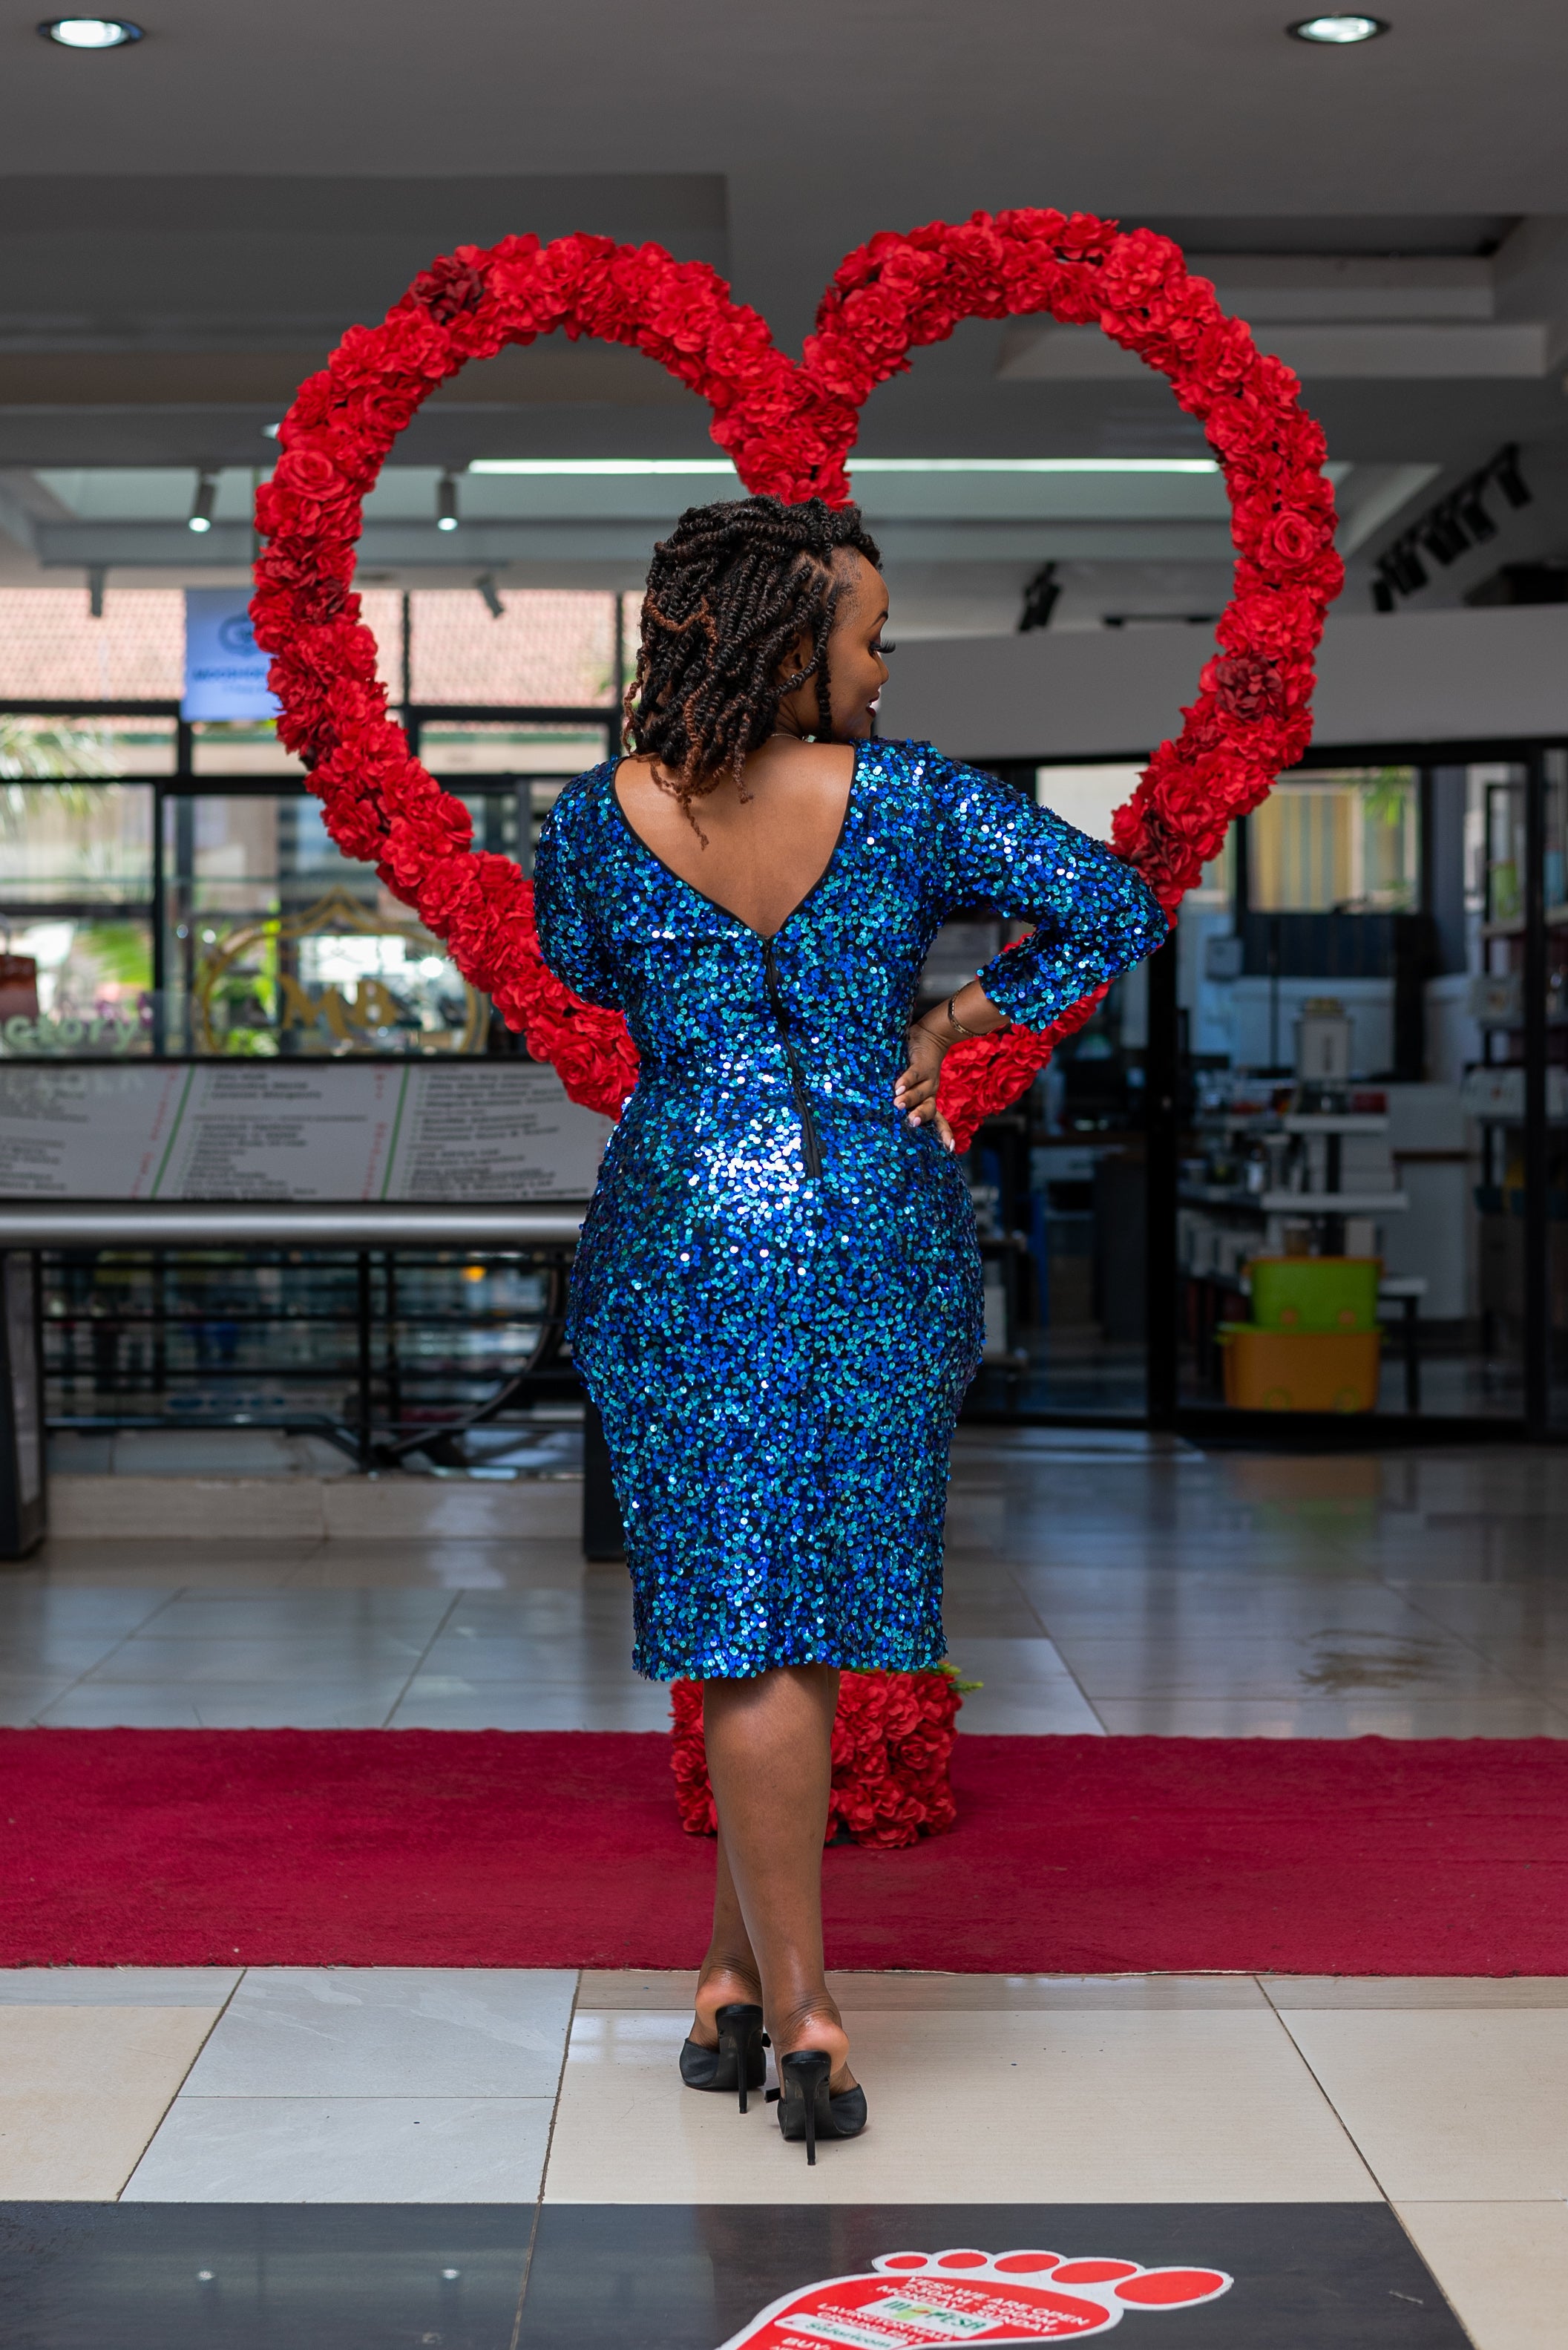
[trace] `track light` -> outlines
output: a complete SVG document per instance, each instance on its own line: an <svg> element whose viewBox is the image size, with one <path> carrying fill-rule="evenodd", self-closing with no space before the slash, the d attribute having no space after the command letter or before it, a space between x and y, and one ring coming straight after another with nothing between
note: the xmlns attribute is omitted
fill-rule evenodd
<svg viewBox="0 0 1568 2350"><path fill-rule="evenodd" d="M1420 544L1439 562L1447 567L1469 551L1470 542L1469 535L1459 517L1455 502L1448 501L1435 508L1419 527Z"/></svg>
<svg viewBox="0 0 1568 2350"><path fill-rule="evenodd" d="M1497 536L1498 527L1481 499L1479 484L1467 484L1457 495L1456 501L1459 516L1472 541L1479 546Z"/></svg>
<svg viewBox="0 0 1568 2350"><path fill-rule="evenodd" d="M1023 607L1017 625L1018 633L1047 628L1061 591L1054 563L1047 562L1036 573L1024 587Z"/></svg>
<svg viewBox="0 0 1568 2350"><path fill-rule="evenodd" d="M1532 494L1519 470L1517 444L1507 444L1491 463L1489 471L1510 505L1517 510L1532 502Z"/></svg>
<svg viewBox="0 0 1568 2350"><path fill-rule="evenodd" d="M499 593L494 575L488 572L476 578L474 586L492 618L498 620L504 616L505 607Z"/></svg>
<svg viewBox="0 0 1568 2350"><path fill-rule="evenodd" d="M441 474L438 487L436 528L444 532L453 531L460 525L457 506L457 488L455 476L450 470Z"/></svg>
<svg viewBox="0 0 1568 2350"><path fill-rule="evenodd" d="M1429 584L1429 575L1412 545L1403 545L1396 552L1396 578L1401 593L1407 595L1418 592Z"/></svg>
<svg viewBox="0 0 1568 2350"><path fill-rule="evenodd" d="M193 533L203 536L211 530L217 487L217 473L203 469L198 473L196 491L187 527Z"/></svg>
<svg viewBox="0 0 1568 2350"><path fill-rule="evenodd" d="M1395 609L1395 597L1415 594L1428 584L1428 576L1419 556L1422 550L1446 567L1498 535L1499 526L1484 501L1484 493L1494 484L1511 506L1517 509L1532 502L1532 494L1520 470L1518 444L1507 444L1400 535L1381 555L1371 589L1376 608L1381 612Z"/></svg>

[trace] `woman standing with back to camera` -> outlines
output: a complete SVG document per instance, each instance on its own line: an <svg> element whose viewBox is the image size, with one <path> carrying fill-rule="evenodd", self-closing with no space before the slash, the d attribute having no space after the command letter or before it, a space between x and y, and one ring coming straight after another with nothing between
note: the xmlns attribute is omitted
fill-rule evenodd
<svg viewBox="0 0 1568 2350"><path fill-rule="evenodd" d="M1016 1021L1036 1029L1162 942L1167 921L1142 881L1109 851L990 777L923 746L874 740L888 610L877 551L857 510L758 497L690 510L654 553L626 723L633 751L568 785L544 828L535 879L539 939L550 969L587 1001L624 1012L641 1060L639 1082L607 1147L574 1274L571 1344L608 1440L636 1600L636 1669L654 1679L701 1679L708 1764L720 1822L714 1923L680 2070L691 2087L745 2093L765 2080L764 2023L778 2060L780 2127L791 2140L857 2136L867 2114L823 1967L820 1880L839 1669L927 1669L946 1653L940 1610L942 1526L951 1430L981 1348L981 1281L970 1195L935 1100L942 1058L953 1042ZM922 963L944 919L982 902L1037 928L918 1025L908 1025Z"/></svg>

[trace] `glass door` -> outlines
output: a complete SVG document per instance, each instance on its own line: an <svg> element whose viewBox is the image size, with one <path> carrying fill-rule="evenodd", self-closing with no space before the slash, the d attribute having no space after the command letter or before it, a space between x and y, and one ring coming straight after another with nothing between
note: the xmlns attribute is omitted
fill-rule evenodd
<svg viewBox="0 0 1568 2350"><path fill-rule="evenodd" d="M1241 1410L1535 1426L1563 1418L1568 1373L1568 918L1563 859L1568 753L1552 749L1504 760L1320 769L1287 776L1237 832L1223 886L1184 905L1179 933L1179 1170L1177 1185L1179 1403L1199 1421Z"/></svg>
<svg viewBox="0 0 1568 2350"><path fill-rule="evenodd" d="M967 1158L986 1282L986 1358L965 1407L971 1415L1111 1422L1140 1420L1147 1410L1146 1076L1148 1043L1148 974L1143 967L1118 979L1090 1023L1064 1043L1022 1101L981 1128ZM1029 768L1008 778L1085 831L1108 839L1112 812L1136 788L1137 768L1107 764ZM940 933L922 983L922 1001L933 1002L962 984L1024 924L1007 928L980 910Z"/></svg>

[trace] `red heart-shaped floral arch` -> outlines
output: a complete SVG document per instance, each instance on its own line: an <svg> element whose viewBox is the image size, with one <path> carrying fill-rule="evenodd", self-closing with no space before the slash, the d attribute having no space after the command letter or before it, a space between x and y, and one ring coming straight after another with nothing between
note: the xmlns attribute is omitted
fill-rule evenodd
<svg viewBox="0 0 1568 2350"><path fill-rule="evenodd" d="M351 588L362 504L397 436L431 391L468 362L557 329L636 346L711 403L715 439L751 492L844 504L860 403L919 347L945 338L964 317L1037 314L1099 328L1169 379L1180 406L1200 418L1227 481L1238 556L1233 594L1179 738L1162 743L1115 823L1114 846L1140 869L1170 913L1220 847L1231 818L1258 804L1309 742L1313 655L1341 574L1321 428L1301 409L1296 377L1230 317L1169 239L1083 215L1031 208L874 237L837 268L798 365L775 348L766 325L705 265L592 236L508 237L488 250L463 246L423 273L377 328L351 328L321 371L304 383L279 431L281 456L256 500L257 529L266 537L251 609L281 705L280 738L307 762L331 837L347 855L374 862L382 879L449 947L459 969L559 1072L572 1098L615 1116L637 1080L637 1056L622 1019L575 998L541 962L528 882L510 858L472 851L467 810L412 757L377 676L377 649ZM1011 1102L1099 999L1094 995L1043 1032L1008 1029L949 1054L940 1097L962 1148L981 1118Z"/></svg>

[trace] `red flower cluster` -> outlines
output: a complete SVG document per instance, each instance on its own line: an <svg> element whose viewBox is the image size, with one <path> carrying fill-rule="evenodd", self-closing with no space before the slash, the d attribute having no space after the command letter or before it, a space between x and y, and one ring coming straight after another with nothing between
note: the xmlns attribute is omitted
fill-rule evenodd
<svg viewBox="0 0 1568 2350"><path fill-rule="evenodd" d="M1100 328L1170 380L1180 405L1201 419L1229 486L1238 557L1234 594L1179 738L1162 744L1116 822L1114 838L1172 913L1239 814L1255 806L1309 741L1313 653L1341 576L1321 430L1301 409L1294 375L1256 346L1168 239L1087 216L1032 208L875 237L837 268L799 366L775 348L765 324L706 265L594 236L512 237L437 260L376 328L354 328L299 392L280 430L280 462L257 497L256 527L267 538L251 609L283 708L279 735L307 762L333 837L348 855L364 859L450 948L461 971L560 1073L571 1097L615 1116L636 1081L637 1057L621 1019L576 1000L543 966L533 925L531 888L509 860L473 852L466 811L410 755L377 674L376 648L351 588L362 503L396 437L431 391L470 360L556 330L635 345L711 404L713 434L752 492L844 503L860 404L919 348L947 338L962 318L1040 314ZM960 1045L945 1063L940 1100L963 1148L981 1118L1016 1098L1062 1036L1089 1016L1092 1000L1040 1034L1018 1031Z"/></svg>
<svg viewBox="0 0 1568 2350"><path fill-rule="evenodd" d="M948 1773L962 1695L950 1667L913 1673L846 1671L841 1676L832 1748L832 1786L826 1842L845 1835L858 1844L893 1849L951 1828L957 1817ZM717 1815L708 1777L702 1724L702 1687L697 1680L681 1680L672 1684L672 1771L681 1824L689 1835L716 1835Z"/></svg>

